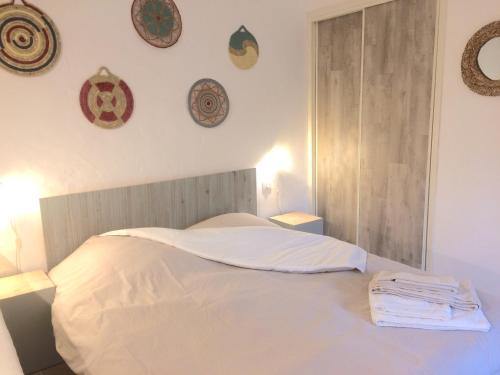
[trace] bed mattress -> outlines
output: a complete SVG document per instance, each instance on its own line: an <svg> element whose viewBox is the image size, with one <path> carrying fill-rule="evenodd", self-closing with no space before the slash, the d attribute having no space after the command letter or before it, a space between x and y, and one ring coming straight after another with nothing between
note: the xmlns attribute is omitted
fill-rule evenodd
<svg viewBox="0 0 500 375"><path fill-rule="evenodd" d="M410 270L405 266L370 254L366 273L354 271L304 275L243 269L206 260L170 246L149 240L129 237L93 237L60 265L50 272L50 276L58 287L53 309L53 322L58 350L75 372L90 375L119 374L361 374L465 374L495 374L500 368L500 301L480 292L486 314L494 327L489 333L428 331L412 329L375 327L371 320L368 296L368 284L374 273L383 270Z"/></svg>

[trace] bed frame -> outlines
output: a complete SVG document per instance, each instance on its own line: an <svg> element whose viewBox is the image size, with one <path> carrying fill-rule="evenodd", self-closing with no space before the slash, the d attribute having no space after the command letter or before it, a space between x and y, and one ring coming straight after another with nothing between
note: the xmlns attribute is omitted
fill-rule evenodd
<svg viewBox="0 0 500 375"><path fill-rule="evenodd" d="M256 169L249 169L211 175L133 186L40 199L40 204L48 267L50 269L66 258L91 236L118 229L148 227L164 227L184 229L202 220L225 213L242 212L257 214L256 182Z"/></svg>

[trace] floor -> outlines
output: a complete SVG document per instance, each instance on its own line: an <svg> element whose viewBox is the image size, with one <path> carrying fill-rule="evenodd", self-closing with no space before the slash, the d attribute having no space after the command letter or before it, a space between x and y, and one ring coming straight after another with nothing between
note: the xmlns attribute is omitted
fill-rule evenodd
<svg viewBox="0 0 500 375"><path fill-rule="evenodd" d="M32 375L75 375L65 363L64 363L57 366L47 369L31 374Z"/></svg>

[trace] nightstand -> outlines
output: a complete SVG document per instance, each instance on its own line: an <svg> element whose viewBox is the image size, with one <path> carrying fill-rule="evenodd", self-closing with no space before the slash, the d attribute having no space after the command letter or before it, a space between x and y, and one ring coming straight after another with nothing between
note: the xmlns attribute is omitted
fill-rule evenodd
<svg viewBox="0 0 500 375"><path fill-rule="evenodd" d="M0 309L3 314L5 322L10 333L20 360L22 368L26 375L55 365L63 361L55 349L55 342L51 320L51 307L55 294L55 286L45 273L41 271L36 271L8 277L0 278Z"/></svg>
<svg viewBox="0 0 500 375"><path fill-rule="evenodd" d="M282 215L280 215L269 218L270 221L274 223L279 225L284 228L317 234L323 234L323 218L304 213L298 212L292 212Z"/></svg>

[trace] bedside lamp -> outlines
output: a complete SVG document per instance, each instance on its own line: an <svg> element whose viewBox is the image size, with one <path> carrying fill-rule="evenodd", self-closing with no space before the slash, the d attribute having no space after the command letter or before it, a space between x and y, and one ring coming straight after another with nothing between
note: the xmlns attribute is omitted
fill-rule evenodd
<svg viewBox="0 0 500 375"><path fill-rule="evenodd" d="M276 145L269 152L265 154L258 164L257 167L258 178L262 187L262 193L265 198L269 197L275 188L276 192L276 199L279 211L281 212L280 192L281 184L281 174L292 171L293 163L292 157L288 148L284 146Z"/></svg>

